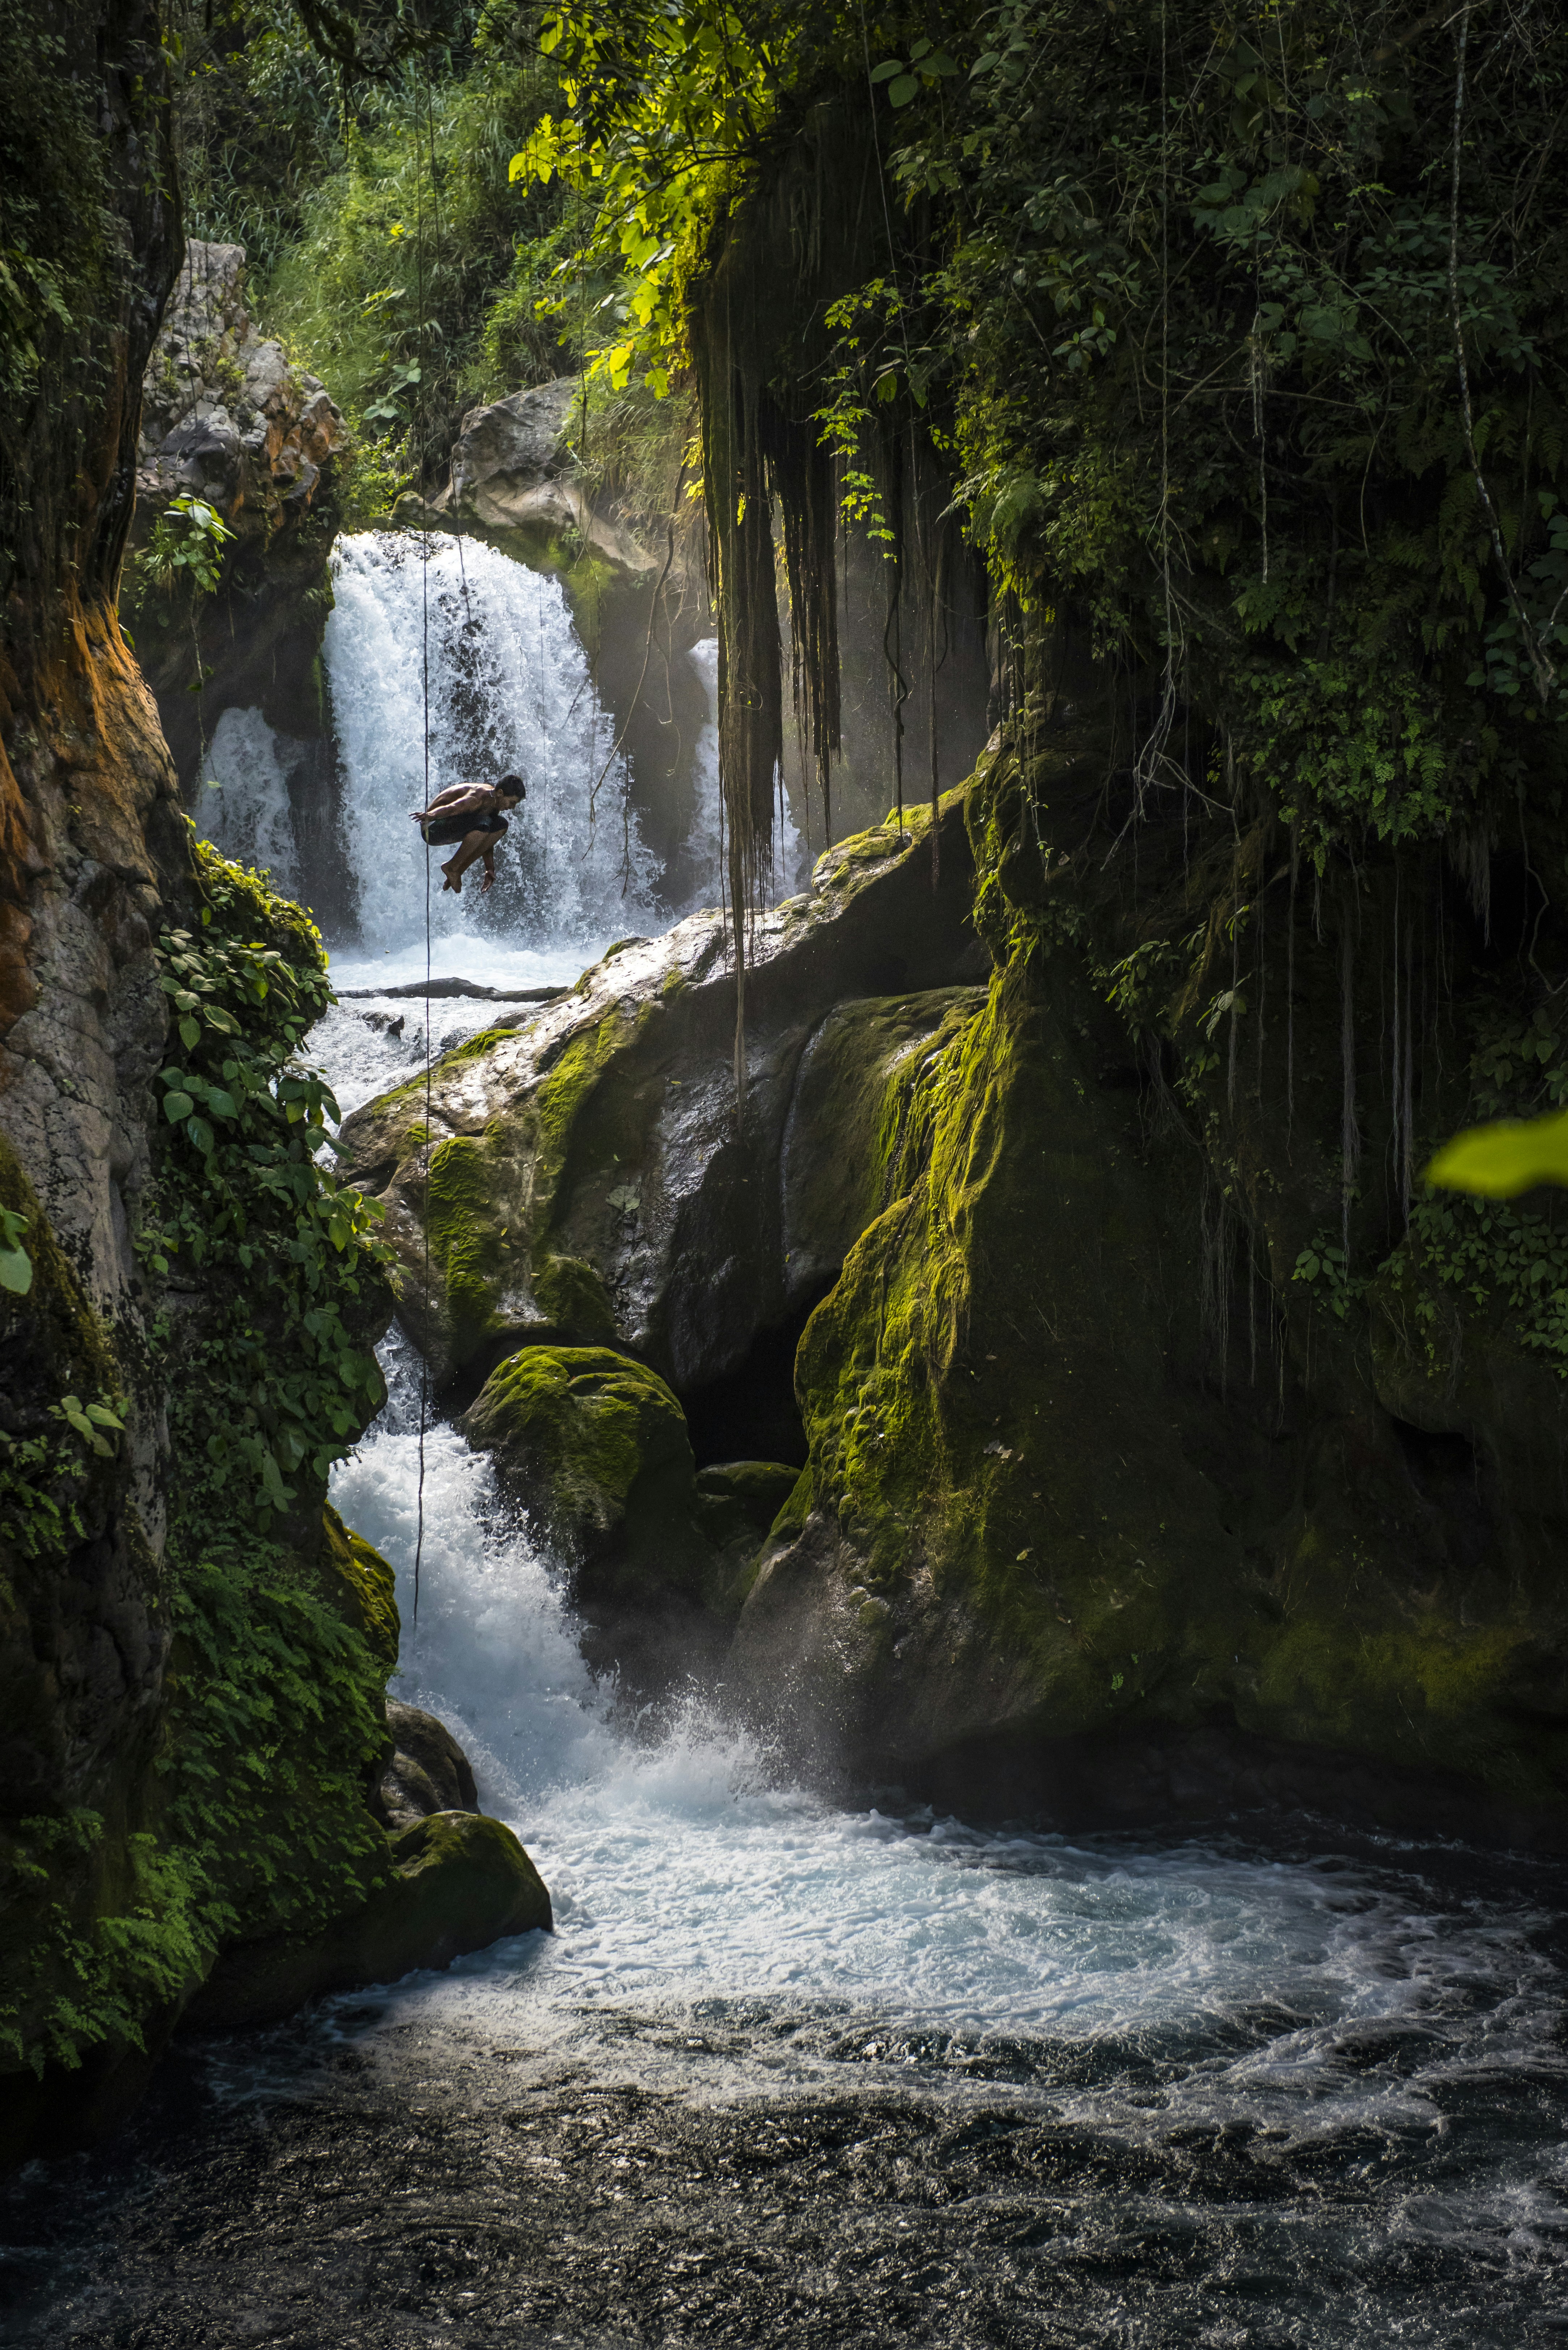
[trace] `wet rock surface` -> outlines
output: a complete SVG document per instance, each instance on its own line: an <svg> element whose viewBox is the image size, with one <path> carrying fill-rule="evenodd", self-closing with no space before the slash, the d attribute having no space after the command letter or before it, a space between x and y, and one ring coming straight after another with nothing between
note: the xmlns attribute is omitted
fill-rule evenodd
<svg viewBox="0 0 1568 2350"><path fill-rule="evenodd" d="M380 1776L376 1806L385 1826L400 1829L443 1810L479 1814L480 1808L473 1773L466 1754L449 1729L429 1711L389 1699L387 1705L388 1731L393 1742L393 1752Z"/></svg>
<svg viewBox="0 0 1568 2350"><path fill-rule="evenodd" d="M226 2033L272 2023L327 1993L395 1981L416 1969L444 1969L459 1958L510 1936L551 1927L550 1898L524 1846L503 1822L462 1811L436 1811L391 1832L385 1880L364 1902L316 1934L238 1943L223 1951L185 2012L184 2024L194 2032Z"/></svg>
<svg viewBox="0 0 1568 2350"><path fill-rule="evenodd" d="M957 800L944 806L940 894L934 894L918 826L901 840L891 826L839 847L819 861L813 890L759 918L746 983L746 1076L743 1112L737 1116L734 1082L735 980L718 914L693 915L659 939L618 945L565 997L512 1032L487 1031L444 1058L434 1074L427 1144L423 1080L382 1097L344 1122L351 1180L384 1201L387 1235L404 1263L400 1312L442 1388L465 1403L503 1355L527 1342L618 1345L649 1363L680 1396L736 1371L758 1336L789 1315L784 1139L803 1054L820 1024L844 998L943 990L977 976L984 958L967 919L971 868ZM815 1162L803 1139L787 1163L803 1180ZM425 1288L427 1199L431 1279Z"/></svg>

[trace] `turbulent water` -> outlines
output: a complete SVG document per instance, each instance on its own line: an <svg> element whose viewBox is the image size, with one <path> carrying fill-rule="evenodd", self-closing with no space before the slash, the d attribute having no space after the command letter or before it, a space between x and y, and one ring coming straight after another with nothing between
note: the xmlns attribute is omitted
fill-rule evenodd
<svg viewBox="0 0 1568 2350"><path fill-rule="evenodd" d="M1562 1871L1455 1847L1348 1839L1329 1822L1297 1821L1270 1842L1234 1821L1189 1840L1067 1840L1032 1822L985 1829L909 1808L885 1789L846 1809L799 1785L693 1691L673 1717L633 1721L586 1669L557 1570L500 1503L487 1463L444 1426L424 1437L424 1539L416 1627L411 1578L420 1477L417 1363L394 1336L387 1411L334 1483L337 1506L397 1564L405 1630L400 1695L441 1712L470 1749L486 1805L514 1823L552 1888L557 1926L396 1986L334 2001L276 2032L178 2047L140 2116L109 2153L37 2170L11 2199L8 2338L27 2344L387 2345L1210 2345L1210 2350L1332 2350L1338 2345L1514 2345L1568 2338L1568 2107ZM421 1003L343 1005L315 1037L347 1106L422 1055ZM585 951L579 928L447 931L441 963L494 985L570 972ZM398 916L342 972L400 966ZM487 1016L462 1001L431 1006L437 1044ZM368 733L361 788L381 791L382 758Z"/></svg>

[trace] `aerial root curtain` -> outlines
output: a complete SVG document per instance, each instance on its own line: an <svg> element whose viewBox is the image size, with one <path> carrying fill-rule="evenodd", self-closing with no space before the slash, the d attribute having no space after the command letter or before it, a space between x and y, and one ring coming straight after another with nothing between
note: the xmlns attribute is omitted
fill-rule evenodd
<svg viewBox="0 0 1568 2350"><path fill-rule="evenodd" d="M778 515L789 600L794 711L828 809L831 767L840 736L835 540L836 504L833 464L813 416L790 412L769 380L781 330L788 324L789 294L807 318L815 307L799 266L763 266L774 206L728 223L692 328L701 412L711 586L720 629L718 690L721 778L727 830L727 879L737 970L736 1080L739 1097L744 1086L744 982L750 922L765 889L773 852L775 785L783 751L783 704L774 529Z"/></svg>

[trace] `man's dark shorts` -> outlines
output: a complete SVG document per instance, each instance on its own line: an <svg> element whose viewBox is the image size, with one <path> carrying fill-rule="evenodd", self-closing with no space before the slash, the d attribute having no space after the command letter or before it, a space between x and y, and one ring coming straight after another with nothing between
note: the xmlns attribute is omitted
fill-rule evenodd
<svg viewBox="0 0 1568 2350"><path fill-rule="evenodd" d="M453 846L459 844L472 831L498 837L507 830L506 819L497 813L487 816L476 815L442 816L421 827L424 840L428 846Z"/></svg>

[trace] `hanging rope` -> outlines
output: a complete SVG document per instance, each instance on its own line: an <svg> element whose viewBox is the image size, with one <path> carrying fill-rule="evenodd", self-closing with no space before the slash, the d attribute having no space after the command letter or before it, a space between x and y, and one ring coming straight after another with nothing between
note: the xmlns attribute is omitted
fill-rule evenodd
<svg viewBox="0 0 1568 2350"><path fill-rule="evenodd" d="M431 853L428 839L425 844L424 896L426 986L423 1034L424 1065L424 1150L422 1178L423 1300L428 1315L431 1291L430 1244L430 1174L431 1152ZM422 806L430 806L430 712L429 572L431 536L422 494L421 499L421 592ZM429 1400L429 1363L427 1351L421 1347L413 1625L417 1635L424 1526L424 1497ZM420 172L416 169L416 276L418 309L419 395L415 414L427 397L423 204Z"/></svg>

